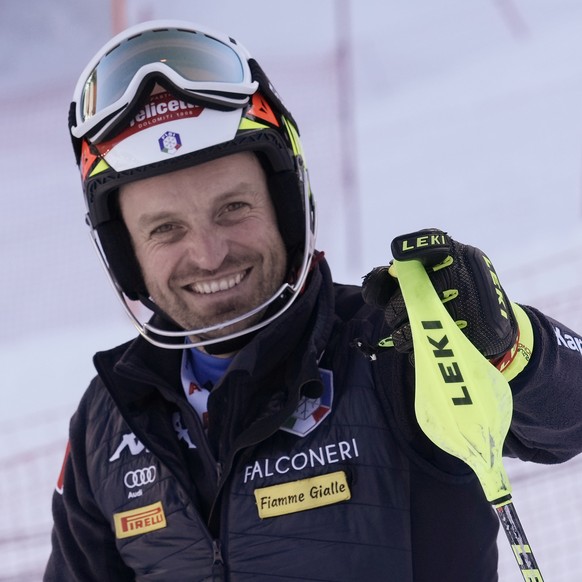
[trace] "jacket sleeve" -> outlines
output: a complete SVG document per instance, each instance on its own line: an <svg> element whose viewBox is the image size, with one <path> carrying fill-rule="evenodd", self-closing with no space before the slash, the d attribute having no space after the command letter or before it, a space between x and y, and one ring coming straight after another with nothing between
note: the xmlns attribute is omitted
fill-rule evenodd
<svg viewBox="0 0 582 582"><path fill-rule="evenodd" d="M105 580L114 580L118 582L128 582L136 580L133 571L124 564L117 550L111 526L98 509L92 495L92 491L87 472L86 449L89 443L85 443L86 425L86 414L82 403L71 421L70 432L70 446L63 466L62 491L58 488L53 495L52 509L53 513L52 549L44 575L43 582L101 582Z"/></svg>
<svg viewBox="0 0 582 582"><path fill-rule="evenodd" d="M532 325L534 338L531 358L525 369L510 382L513 394L514 406L512 422L505 444L505 454L525 460L548 464L563 462L582 452L582 339L570 329L530 307L523 307Z"/></svg>

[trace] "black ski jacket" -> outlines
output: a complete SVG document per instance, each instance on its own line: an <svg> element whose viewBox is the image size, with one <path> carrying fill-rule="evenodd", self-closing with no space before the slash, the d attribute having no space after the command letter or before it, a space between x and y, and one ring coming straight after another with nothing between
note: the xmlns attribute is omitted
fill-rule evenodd
<svg viewBox="0 0 582 582"><path fill-rule="evenodd" d="M235 358L223 380L212 390L208 403L210 423L207 435L184 395L180 379L181 350L158 349L141 338L95 357L97 373L70 424L70 452L64 465L64 481L53 497L53 547L44 578L46 582L204 581L327 582L379 581L394 582L493 582L497 580L497 520L474 475L464 463L436 449L419 430L412 411L413 371L407 358L390 349L371 362L351 345L355 337L373 343L387 335L382 313L364 304L358 287L332 284L326 264L321 262L301 299L274 324L260 332ZM512 383L515 411L505 453L544 463L562 462L582 450L582 341L569 330L532 309L526 308L535 332L535 348L529 365Z"/></svg>

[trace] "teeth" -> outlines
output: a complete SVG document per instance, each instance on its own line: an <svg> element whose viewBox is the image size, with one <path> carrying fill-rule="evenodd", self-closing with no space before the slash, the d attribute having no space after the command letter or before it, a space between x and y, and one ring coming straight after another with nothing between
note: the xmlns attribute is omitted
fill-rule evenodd
<svg viewBox="0 0 582 582"><path fill-rule="evenodd" d="M238 273L240 274L214 281L194 283L191 288L195 293L204 294L210 294L230 289L234 287L240 283L244 277L244 273Z"/></svg>

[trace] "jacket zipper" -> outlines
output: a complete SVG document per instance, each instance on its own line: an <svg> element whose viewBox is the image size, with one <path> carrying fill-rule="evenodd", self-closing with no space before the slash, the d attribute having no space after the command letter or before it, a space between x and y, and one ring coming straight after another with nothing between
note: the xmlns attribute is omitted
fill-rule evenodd
<svg viewBox="0 0 582 582"><path fill-rule="evenodd" d="M213 559L212 574L213 580L220 581L224 581L224 564L222 556L220 541L215 539L213 542Z"/></svg>
<svg viewBox="0 0 582 582"><path fill-rule="evenodd" d="M220 539L216 539L210 531L207 524L201 517L198 511L194 511L195 517L200 524L202 531L206 532L207 536L212 547L213 560L212 567L212 574L213 580L219 582L224 580L224 562ZM156 455L160 462L165 465L176 480L178 486L183 488L183 489L194 504L194 500L188 494L188 490L184 486L176 473L171 466L164 461L164 457L156 454L155 447L149 446L149 450ZM197 442L197 446L208 456L213 459L213 455L210 451L206 437L204 434L202 443ZM222 463L215 461L217 477L217 487L220 487L223 470ZM140 441L145 445L148 441L146 433L140 437ZM132 427L137 436L141 431L137 431ZM199 422L198 416L195 420ZM217 498L219 496L215 496L215 503Z"/></svg>
<svg viewBox="0 0 582 582"><path fill-rule="evenodd" d="M242 450L257 445L264 441L277 432L280 428L277 428L268 434L264 434L259 438L249 440L243 444L239 444L236 448L232 450L226 459L226 464L216 460L216 467L218 480L217 483L217 490L215 498L210 510L209 517L209 522L211 524L216 511L218 499L220 498L225 482L225 464L226 466L226 475L230 474L236 455ZM220 521L222 522L226 508L227 503L227 499L224 499L221 511ZM300 385L298 392L300 394L305 384L305 382ZM222 531L222 523L219 523L219 530Z"/></svg>

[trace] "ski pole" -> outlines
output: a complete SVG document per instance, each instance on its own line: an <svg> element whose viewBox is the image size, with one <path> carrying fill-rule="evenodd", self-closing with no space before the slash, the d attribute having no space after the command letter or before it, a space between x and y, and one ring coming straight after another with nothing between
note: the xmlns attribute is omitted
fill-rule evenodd
<svg viewBox="0 0 582 582"><path fill-rule="evenodd" d="M503 464L502 447L510 425L513 406L511 389L503 374L481 355L452 319L438 296L422 263L414 260L395 260L393 265L404 299L412 331L415 368L415 412L421 429L438 447L466 462L476 474L487 499L493 505L510 544L525 582L543 582L543 578L516 512L511 495L511 486Z"/></svg>

